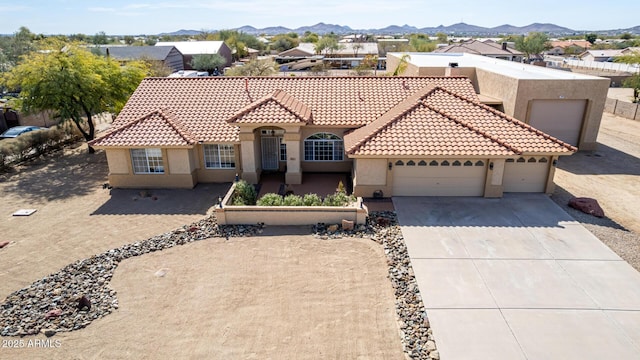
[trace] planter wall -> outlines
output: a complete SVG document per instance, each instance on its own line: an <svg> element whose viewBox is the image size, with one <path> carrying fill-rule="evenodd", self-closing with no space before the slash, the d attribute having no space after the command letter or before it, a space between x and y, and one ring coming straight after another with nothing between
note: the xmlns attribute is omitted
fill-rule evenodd
<svg viewBox="0 0 640 360"><path fill-rule="evenodd" d="M356 224L365 224L368 212L362 201L362 198L358 198L355 204L351 206L335 207L325 206L233 206L228 204L235 188L235 183L220 204L215 207L215 213L218 223L222 225L232 225L264 223L266 225L311 225L319 223L332 224L340 224L342 220L352 221Z"/></svg>

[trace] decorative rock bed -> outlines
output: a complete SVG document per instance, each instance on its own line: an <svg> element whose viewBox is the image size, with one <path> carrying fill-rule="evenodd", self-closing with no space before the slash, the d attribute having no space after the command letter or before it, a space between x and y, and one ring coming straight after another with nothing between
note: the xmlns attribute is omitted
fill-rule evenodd
<svg viewBox="0 0 640 360"><path fill-rule="evenodd" d="M209 217L198 222L146 240L122 246L74 263L35 282L31 285L9 295L0 306L0 336L16 336L33 335L43 331L48 337L58 332L72 331L83 328L92 321L109 314L119 307L115 291L108 285L119 262L128 258L166 249L176 246L213 237L250 236L258 232L259 226L218 226L214 217ZM81 306L87 304L80 300L83 296L91 302L88 306Z"/></svg>
<svg viewBox="0 0 640 360"><path fill-rule="evenodd" d="M33 283L27 287L10 294L0 306L0 336L17 336L34 335L41 332L48 336L61 332L77 330L85 327L94 320L106 316L118 308L118 302L115 291L108 285L119 262L125 259L213 237L238 237L255 235L262 227L249 225L219 226L212 216L198 222L146 240L122 246L74 263ZM368 238L382 245L387 258L389 277L396 296L395 305L403 348L409 359L440 359L438 353L400 228L394 212L371 212L366 224L357 225L351 230L343 230L340 226L320 224L313 227L315 236L322 239L338 239L344 237Z"/></svg>

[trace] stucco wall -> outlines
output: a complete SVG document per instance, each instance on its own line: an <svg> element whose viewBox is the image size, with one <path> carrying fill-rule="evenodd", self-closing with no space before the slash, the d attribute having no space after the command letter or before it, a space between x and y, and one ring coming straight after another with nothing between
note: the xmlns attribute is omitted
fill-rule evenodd
<svg viewBox="0 0 640 360"><path fill-rule="evenodd" d="M189 152L194 151L190 149L167 149L167 162L170 174L190 174L193 170L189 157Z"/></svg>
<svg viewBox="0 0 640 360"><path fill-rule="evenodd" d="M127 175L131 173L130 158L130 153L128 149L108 149L105 151L109 168L109 173L112 174Z"/></svg>
<svg viewBox="0 0 640 360"><path fill-rule="evenodd" d="M518 119L524 121L524 117L519 117L515 115L518 108L517 104L518 98L518 80L514 78L481 69L476 69L476 81L474 85L479 93L485 95L502 100L504 112L505 113ZM523 115L526 115L526 102L525 102Z"/></svg>
<svg viewBox="0 0 640 360"><path fill-rule="evenodd" d="M583 124L580 139L578 146L580 150L595 150L598 144L596 140L606 99L609 86L609 81L606 79L577 79L573 80L520 80L517 89L518 95L513 117L528 122L528 113L529 101L536 99L588 99L587 108L585 111L585 120Z"/></svg>

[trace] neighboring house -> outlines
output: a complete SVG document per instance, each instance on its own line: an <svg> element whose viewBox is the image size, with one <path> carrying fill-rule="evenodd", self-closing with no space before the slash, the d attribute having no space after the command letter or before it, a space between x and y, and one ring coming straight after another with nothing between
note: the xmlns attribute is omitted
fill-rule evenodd
<svg viewBox="0 0 640 360"><path fill-rule="evenodd" d="M614 49L610 49L606 50L588 50L580 54L579 57L581 60L586 61L603 62L612 61L616 57L623 55L622 50Z"/></svg>
<svg viewBox="0 0 640 360"><path fill-rule="evenodd" d="M201 182L229 182L237 176L256 184L264 171L283 171L287 184L300 184L308 172L351 172L354 195L370 197L379 190L386 196L440 195L500 197L505 192L553 192L554 165L558 157L572 154L576 148L481 103L470 80L462 77L206 77L202 78L148 78L143 81L114 121L110 130L91 142L92 146L105 150L109 168L109 183L116 187L149 188L153 187L190 188Z"/></svg>
<svg viewBox="0 0 640 360"><path fill-rule="evenodd" d="M640 47L628 47L624 49L621 52L622 55L634 55L632 54L640 55Z"/></svg>
<svg viewBox="0 0 640 360"><path fill-rule="evenodd" d="M550 41L551 48L544 53L550 55L561 56L567 54L580 54L587 50L591 47L591 43L585 40L568 40L564 41Z"/></svg>
<svg viewBox="0 0 640 360"><path fill-rule="evenodd" d="M597 136L610 82L609 79L496 59L469 54L408 53L407 66L403 75L414 76L435 76L452 75L467 76L472 82L481 101L502 111L542 131L584 150L595 150L597 146ZM396 69L404 53L389 53L387 57L388 69Z"/></svg>
<svg viewBox="0 0 640 360"><path fill-rule="evenodd" d="M107 46L105 47L101 47L102 52L107 56L122 63L125 63L129 61L145 59L162 63L174 71L184 70L183 55L175 46Z"/></svg>
<svg viewBox="0 0 640 360"><path fill-rule="evenodd" d="M316 44L312 43L300 43L297 47L279 53L275 58L278 63L283 64L303 60L297 64L305 64L310 65L309 60L315 60L322 58L327 65L340 68L352 68L358 66L364 57L369 56L379 56L378 43L338 43L339 48L335 50L322 51L319 55L316 50ZM297 69L295 64L290 64L292 69Z"/></svg>
<svg viewBox="0 0 640 360"><path fill-rule="evenodd" d="M217 54L225 58L227 61L222 67L227 67L231 66L233 60L232 57L232 50L222 41L179 41L175 42L157 42L155 46L174 46L182 53L183 57L184 70L194 70L191 65L191 61L194 55L213 54Z"/></svg>
<svg viewBox="0 0 640 360"><path fill-rule="evenodd" d="M433 53L465 53L479 55L499 59L518 62L522 62L524 55L523 53L508 46L506 42L499 44L489 40L485 41L473 40L468 40L460 43L453 44L433 50Z"/></svg>

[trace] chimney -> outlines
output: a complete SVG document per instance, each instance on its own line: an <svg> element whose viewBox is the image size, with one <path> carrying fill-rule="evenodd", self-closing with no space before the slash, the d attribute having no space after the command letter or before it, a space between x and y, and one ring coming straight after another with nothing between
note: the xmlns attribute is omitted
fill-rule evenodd
<svg viewBox="0 0 640 360"><path fill-rule="evenodd" d="M502 50L505 50L506 52L507 48L507 42L502 42Z"/></svg>
<svg viewBox="0 0 640 360"><path fill-rule="evenodd" d="M454 62L448 64L450 65L446 68L445 69L445 76L448 77L455 77L462 76L461 73L460 69L458 68L459 64L457 63L452 63Z"/></svg>

